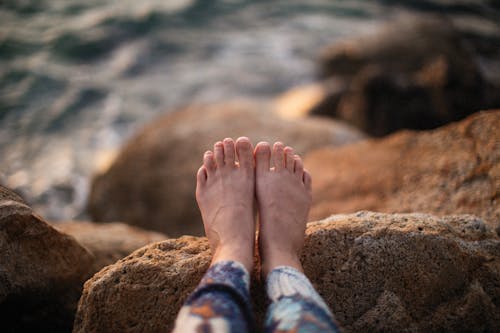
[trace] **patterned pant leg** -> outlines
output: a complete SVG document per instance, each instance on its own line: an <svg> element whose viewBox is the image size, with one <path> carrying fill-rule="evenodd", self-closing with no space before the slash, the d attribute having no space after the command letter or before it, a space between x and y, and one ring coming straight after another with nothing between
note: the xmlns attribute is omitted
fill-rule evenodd
<svg viewBox="0 0 500 333"><path fill-rule="evenodd" d="M276 268L268 274L266 285L267 293L272 302L266 314L265 327L264 332L340 332L332 314L322 298L316 291L304 274L293 268L285 266L281 266Z"/></svg>
<svg viewBox="0 0 500 333"><path fill-rule="evenodd" d="M176 320L174 333L195 332L221 332L236 333L253 332L253 322L249 299L249 274L243 265L237 262L231 261L223 261L215 264L208 269L195 291L190 295L181 309Z"/></svg>

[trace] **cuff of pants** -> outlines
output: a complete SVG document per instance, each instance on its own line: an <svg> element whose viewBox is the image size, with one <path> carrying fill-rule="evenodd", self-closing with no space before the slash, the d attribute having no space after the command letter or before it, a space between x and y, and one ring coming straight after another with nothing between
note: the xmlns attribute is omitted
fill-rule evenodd
<svg viewBox="0 0 500 333"><path fill-rule="evenodd" d="M174 332L190 332L210 330L216 332L252 332L254 324L250 305L249 286L250 279L249 274L242 264L232 261L222 261L213 265L208 269L195 291L189 296L180 312L176 321L176 326Z"/></svg>
<svg viewBox="0 0 500 333"><path fill-rule="evenodd" d="M287 331L328 332L336 332L340 331L329 308L304 274L294 268L286 266L280 266L271 271L267 277L266 284L266 288L268 296L272 302L266 317L265 332L271 332L276 330L285 332Z"/></svg>
<svg viewBox="0 0 500 333"><path fill-rule="evenodd" d="M197 294L207 288L211 288L215 286L219 286L219 288L226 289L226 288L237 294L237 296L245 301L250 300L249 291L250 277L245 267L241 263L233 261L220 261L211 266L207 271L192 295L190 298L194 297Z"/></svg>

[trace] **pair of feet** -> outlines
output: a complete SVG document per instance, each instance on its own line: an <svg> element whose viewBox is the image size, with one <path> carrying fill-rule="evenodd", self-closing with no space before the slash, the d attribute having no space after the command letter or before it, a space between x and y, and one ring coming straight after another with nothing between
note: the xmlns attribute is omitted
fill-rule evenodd
<svg viewBox="0 0 500 333"><path fill-rule="evenodd" d="M303 245L304 235L311 199L311 176L304 169L302 160L292 149L277 141L272 148L267 142L261 142L254 149L248 138L240 137L234 142L231 138L227 138L214 144L214 150L204 153L203 164L197 172L196 198L201 212L206 233L213 255L212 264L226 260L238 261L244 265L248 271L252 272L254 246L256 227L254 211L257 207L259 214L259 248L262 272L264 277L277 266L286 265L302 271L299 255Z"/></svg>

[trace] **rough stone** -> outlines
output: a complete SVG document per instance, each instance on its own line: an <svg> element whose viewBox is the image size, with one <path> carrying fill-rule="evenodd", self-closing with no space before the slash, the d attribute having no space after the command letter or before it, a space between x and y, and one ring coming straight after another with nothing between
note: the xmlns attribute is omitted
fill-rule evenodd
<svg viewBox="0 0 500 333"><path fill-rule="evenodd" d="M59 232L48 224L29 207L19 196L7 189L0 186L0 319L2 331L9 332L41 331L62 332L71 330L76 307L84 282L92 273L90 268L94 260L93 256L72 237Z"/></svg>
<svg viewBox="0 0 500 333"><path fill-rule="evenodd" d="M117 222L101 224L89 222L77 222L73 221L54 224L53 226L60 231L72 236L82 245L92 253L95 257L92 271L95 272L108 265L112 264L130 254L134 251L148 244L164 240L168 238L166 235L156 232L148 231Z"/></svg>
<svg viewBox="0 0 500 333"><path fill-rule="evenodd" d="M480 109L496 107L500 106L499 92L500 88L487 80L473 56L465 44L461 35L447 21L437 18L405 17L388 24L374 34L338 43L326 49L320 57L320 73L326 80L324 90L327 96L309 110L313 114L327 115L342 119L375 136L382 136L400 129L431 129L465 117Z"/></svg>
<svg viewBox="0 0 500 333"><path fill-rule="evenodd" d="M495 228L500 227L500 207L499 203L500 183L500 110L477 113L462 121L432 131L420 132L400 132L383 139L374 139L340 148L321 148L305 156L305 164L313 176L313 205L310 216L314 219L320 219L335 213L348 213L363 209L385 212L424 212L443 215L448 214L470 213L481 217Z"/></svg>
<svg viewBox="0 0 500 333"><path fill-rule="evenodd" d="M85 283L84 289L75 321L74 332L168 332L172 327L172 322L186 297L196 286L209 265L210 259L210 252L207 239L188 236L184 236L178 239L172 239L150 245L140 249L114 264L106 267Z"/></svg>
<svg viewBox="0 0 500 333"><path fill-rule="evenodd" d="M446 331L450 332L459 331L465 327L475 332L492 332L500 330L500 239L482 219L471 215L462 215L439 217L423 214L390 214L360 212L350 215L337 215L308 225L302 260L306 274L329 305L346 332L398 332L404 330L415 332ZM116 331L137 332L163 332L171 330L178 311L186 297L196 286L209 264L210 253L206 239L186 236L146 246L113 265L107 267L86 282L75 321L74 332L112 332ZM252 287L253 299L262 299L262 285ZM264 306L255 306L256 316L262 319Z"/></svg>
<svg viewBox="0 0 500 333"><path fill-rule="evenodd" d="M23 204L26 204L25 200L19 195L8 188L0 184L0 201L4 202L5 201L12 201Z"/></svg>
<svg viewBox="0 0 500 333"><path fill-rule="evenodd" d="M286 144L291 145L300 153L304 153L312 149L327 145L339 145L354 142L364 137L359 131L334 121L314 118L297 120L286 120L274 114L270 105L237 101L231 103L193 106L168 114L150 124L128 142L109 169L96 176L92 184L88 209L94 221L121 221L147 229L157 230L174 237L184 234L202 235L201 220L195 199L195 174L202 162L202 156L205 151L212 148L215 141L228 137L248 136L255 144L261 140L273 141L280 140Z"/></svg>

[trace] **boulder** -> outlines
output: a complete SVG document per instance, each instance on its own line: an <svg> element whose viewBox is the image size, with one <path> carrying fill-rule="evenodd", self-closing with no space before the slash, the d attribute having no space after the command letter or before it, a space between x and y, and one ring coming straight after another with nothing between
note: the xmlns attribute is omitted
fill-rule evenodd
<svg viewBox="0 0 500 333"><path fill-rule="evenodd" d="M313 114L330 116L342 119L375 136L382 136L401 129L432 129L453 121L459 120L480 109L496 107L500 107L500 87L496 86L486 78L462 37L451 24L442 18L426 17L405 17L388 24L373 34L335 44L325 49L319 59L321 76L326 80L324 84L325 97L308 111Z"/></svg>
<svg viewBox="0 0 500 333"><path fill-rule="evenodd" d="M407 131L394 134L384 139L373 139L340 148L331 147L319 149L305 156L305 164L313 177L313 202L311 213L313 219L324 218L333 213L349 213L364 209L386 212L425 212L439 215L465 213L474 214L481 217L494 228L500 228L500 206L498 200L500 188L500 110L476 113L462 121L432 131L418 132Z"/></svg>
<svg viewBox="0 0 500 333"><path fill-rule="evenodd" d="M26 203L24 199L16 193L12 191L8 188L0 184L0 202L12 201L15 202L26 205Z"/></svg>
<svg viewBox="0 0 500 333"><path fill-rule="evenodd" d="M324 101L325 98L329 97L332 93L331 89L327 89L326 85L319 83L312 83L295 87L283 93L275 98L274 103L274 111L281 116L288 119L293 119L302 118L308 115L313 108Z"/></svg>
<svg viewBox="0 0 500 333"><path fill-rule="evenodd" d="M53 226L60 231L72 236L82 245L92 253L95 257L92 271L95 272L108 265L112 264L128 255L134 251L148 244L164 240L169 238L165 235L157 232L147 231L118 222L101 224L89 222L72 221L54 224Z"/></svg>
<svg viewBox="0 0 500 333"><path fill-rule="evenodd" d="M308 225L302 261L306 274L331 308L346 332L398 332L404 330L415 332L443 331L454 332L466 328L480 332L500 330L500 239L481 218L470 215L460 215L441 217L423 214L391 214L360 212L350 215L337 215ZM207 239L185 236L149 245L99 272L86 282L75 320L74 332L163 332L171 330L176 316L184 300L196 286L211 261ZM261 303L263 286L256 282L252 290L253 299ZM254 308L257 318L262 318L265 308L259 304Z"/></svg>
<svg viewBox="0 0 500 333"><path fill-rule="evenodd" d="M204 232L195 199L195 174L202 162L202 154L213 147L213 143L226 137L248 136L254 143L263 140L271 141L280 140L295 147L298 152L303 153L325 145L341 145L362 139L364 135L349 126L330 120L316 119L286 120L272 112L269 104L262 104L238 101L229 103L192 106L166 115L152 122L127 143L108 170L102 172L93 179L89 199L88 210L95 221L121 221L147 229L156 230L175 237L184 234L200 235Z"/></svg>
<svg viewBox="0 0 500 333"><path fill-rule="evenodd" d="M47 223L30 208L19 196L7 189L0 186L0 319L2 331L9 332L42 331L58 332L71 331L75 310L84 282L93 273L90 268L94 261L94 257L72 237L58 231Z"/></svg>

